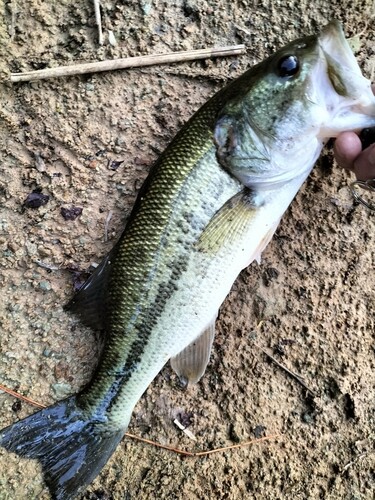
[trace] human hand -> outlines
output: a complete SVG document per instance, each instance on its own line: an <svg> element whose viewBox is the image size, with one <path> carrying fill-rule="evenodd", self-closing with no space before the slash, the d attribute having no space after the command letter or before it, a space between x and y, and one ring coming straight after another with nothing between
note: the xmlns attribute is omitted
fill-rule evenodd
<svg viewBox="0 0 375 500"><path fill-rule="evenodd" d="M358 179L364 181L375 178L375 142L362 151L362 146L360 138L353 132L344 132L338 136L335 142L334 149L335 157L339 165L354 172L357 178Z"/></svg>
<svg viewBox="0 0 375 500"><path fill-rule="evenodd" d="M337 137L334 146L334 155L339 165L354 172L357 178L358 179L364 181L375 178L375 143L372 139L372 144L368 146L362 151L362 144L358 135L353 132L344 132ZM375 83L372 87L372 89L375 95Z"/></svg>

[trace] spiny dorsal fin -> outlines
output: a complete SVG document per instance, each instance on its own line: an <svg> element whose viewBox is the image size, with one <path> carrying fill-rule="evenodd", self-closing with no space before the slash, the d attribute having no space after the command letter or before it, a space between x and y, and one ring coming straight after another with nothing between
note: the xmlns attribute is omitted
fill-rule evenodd
<svg viewBox="0 0 375 500"><path fill-rule="evenodd" d="M171 364L172 368L180 378L183 381L192 384L198 382L203 375L209 362L210 354L215 333L215 318L196 340L190 344L183 350L173 358L171 358Z"/></svg>
<svg viewBox="0 0 375 500"><path fill-rule="evenodd" d="M256 214L257 208L252 202L251 192L246 189L235 195L223 205L221 209L216 213L202 233L196 245L199 250L208 253L215 253L228 243L232 242L243 235L244 231L248 230L249 224Z"/></svg>

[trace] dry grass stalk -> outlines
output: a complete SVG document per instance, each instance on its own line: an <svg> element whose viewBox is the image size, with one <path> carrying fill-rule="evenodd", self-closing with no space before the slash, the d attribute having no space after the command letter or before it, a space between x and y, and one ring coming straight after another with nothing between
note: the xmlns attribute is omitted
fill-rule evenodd
<svg viewBox="0 0 375 500"><path fill-rule="evenodd" d="M12 73L9 80L14 83L21 82L34 81L43 79L61 77L100 72L162 64L188 61L208 58L230 56L243 54L245 51L245 45L237 45L218 48L193 50L185 51L124 58L88 63L67 66L63 66L19 73Z"/></svg>

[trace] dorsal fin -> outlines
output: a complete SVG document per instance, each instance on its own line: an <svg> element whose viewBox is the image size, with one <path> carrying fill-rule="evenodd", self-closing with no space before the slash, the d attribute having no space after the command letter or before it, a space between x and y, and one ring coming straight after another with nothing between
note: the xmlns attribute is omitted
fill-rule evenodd
<svg viewBox="0 0 375 500"><path fill-rule="evenodd" d="M113 256L116 246L102 261L85 283L64 308L64 309L77 315L85 325L95 330L105 330L106 295Z"/></svg>
<svg viewBox="0 0 375 500"><path fill-rule="evenodd" d="M210 354L215 333L215 318L194 341L178 354L175 357L171 358L171 364L172 368L180 378L184 382L191 384L198 382L203 375L209 362Z"/></svg>

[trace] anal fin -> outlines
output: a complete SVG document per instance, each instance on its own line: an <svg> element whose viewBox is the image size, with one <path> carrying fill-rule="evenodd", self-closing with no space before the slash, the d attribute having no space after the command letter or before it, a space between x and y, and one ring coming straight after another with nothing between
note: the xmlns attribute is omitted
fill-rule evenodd
<svg viewBox="0 0 375 500"><path fill-rule="evenodd" d="M210 355L215 333L215 318L194 341L178 354L171 359L171 367L182 380L190 384L197 383L203 375L209 361Z"/></svg>
<svg viewBox="0 0 375 500"><path fill-rule="evenodd" d="M261 240L256 250L256 251L251 258L250 264L254 259L259 265L261 262L261 255L272 239L273 236L278 226L280 221L279 220L275 223L274 223L268 231Z"/></svg>

